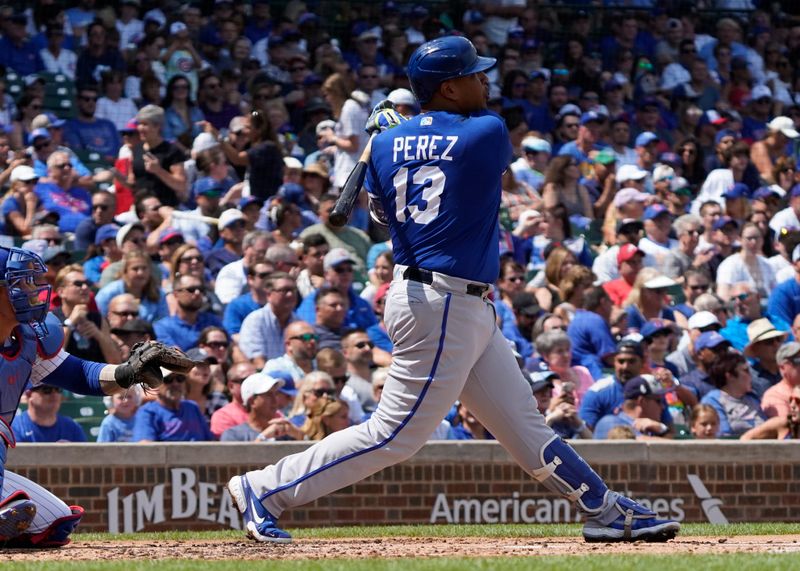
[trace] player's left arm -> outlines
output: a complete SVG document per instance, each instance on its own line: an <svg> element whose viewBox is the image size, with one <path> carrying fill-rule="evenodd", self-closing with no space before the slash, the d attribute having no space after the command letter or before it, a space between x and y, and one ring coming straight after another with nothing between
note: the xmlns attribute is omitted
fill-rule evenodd
<svg viewBox="0 0 800 571"><path fill-rule="evenodd" d="M193 368L194 364L181 350L153 341L135 345L128 360L120 365L113 365L83 360L68 353L62 348L64 340L63 331L57 318L50 313L46 319L48 334L38 341L37 358L32 367L30 381L35 385L45 382L80 394L97 395L110 395L124 391L136 384L142 384L149 388L158 387L163 381L161 367L177 372L185 373Z"/></svg>

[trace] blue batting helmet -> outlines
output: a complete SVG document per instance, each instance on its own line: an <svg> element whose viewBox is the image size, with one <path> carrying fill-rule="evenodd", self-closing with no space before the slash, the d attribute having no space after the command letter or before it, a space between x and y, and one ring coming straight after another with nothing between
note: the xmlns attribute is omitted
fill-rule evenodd
<svg viewBox="0 0 800 571"><path fill-rule="evenodd" d="M5 287L16 317L19 323L27 323L31 325L39 338L43 338L47 333L45 321L50 306L51 287L44 279L44 275L47 269L41 258L35 252L13 247L0 247L0 286Z"/></svg>
<svg viewBox="0 0 800 571"><path fill-rule="evenodd" d="M412 91L421 103L426 103L432 98L441 83L447 80L469 75L487 70L496 65L496 59L479 56L473 44L466 38L459 36L448 36L429 41L417 48L411 56L408 64L407 71Z"/></svg>

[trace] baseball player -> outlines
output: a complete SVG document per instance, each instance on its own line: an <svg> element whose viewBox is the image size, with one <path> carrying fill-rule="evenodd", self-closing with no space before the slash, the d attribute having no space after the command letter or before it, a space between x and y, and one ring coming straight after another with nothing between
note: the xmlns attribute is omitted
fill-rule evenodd
<svg viewBox="0 0 800 571"><path fill-rule="evenodd" d="M677 535L679 523L661 519L641 505L607 488L601 478L545 424L506 340L496 325L494 307L487 296L499 270L498 225L502 174L512 160L512 150L503 120L486 109L489 87L485 72L495 65L495 58L479 57L468 39L452 36L426 42L413 53L407 66L411 87L422 106L422 113L407 121L393 121L378 107L366 125L400 123L374 138L367 179L372 215L388 224L397 265L386 303L385 324L394 344L393 359L378 408L368 421L331 435L302 453L286 457L273 465L232 478L227 487L244 517L247 533L258 541L284 543L292 540L275 519L286 510L356 482L415 453L441 421L455 400L460 399L531 476L575 502L586 517L583 533L587 541L664 541Z"/></svg>
<svg viewBox="0 0 800 571"><path fill-rule="evenodd" d="M109 365L82 360L61 349L64 342L62 326L57 318L48 312L51 290L44 277L47 269L39 256L23 249L0 247L0 380L0 481L2 488L0 499L0 545L7 547L53 547L67 544L71 533L79 523L84 510L77 506L68 506L54 495L32 481L4 469L8 447L15 447L15 438L10 426L21 397L29 382L36 386L44 383L57 386L79 394L108 395L124 391L137 383L156 388L163 380L160 367L187 373L195 364L182 353L154 342L134 347L128 361L120 365Z"/></svg>

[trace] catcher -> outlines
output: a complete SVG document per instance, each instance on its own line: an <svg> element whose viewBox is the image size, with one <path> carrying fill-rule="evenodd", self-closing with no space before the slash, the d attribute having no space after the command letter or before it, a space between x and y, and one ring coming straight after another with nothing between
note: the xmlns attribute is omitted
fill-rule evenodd
<svg viewBox="0 0 800 571"><path fill-rule="evenodd" d="M110 395L124 391L137 384L153 389L163 382L161 367L176 372L187 373L196 364L180 351L156 342L135 345L127 362L119 365L110 365L82 360L63 351L63 330L57 318L48 313L51 290L44 277L47 268L38 255L19 248L0 247L0 399L0 480L2 487L0 498L0 545L7 547L53 547L69 544L69 536L78 524L84 511L80 506L69 506L39 485L21 476L4 470L8 447L15 447L15 438L10 426L21 397L29 382L35 386L42 384L55 385L76 393L90 395Z"/></svg>

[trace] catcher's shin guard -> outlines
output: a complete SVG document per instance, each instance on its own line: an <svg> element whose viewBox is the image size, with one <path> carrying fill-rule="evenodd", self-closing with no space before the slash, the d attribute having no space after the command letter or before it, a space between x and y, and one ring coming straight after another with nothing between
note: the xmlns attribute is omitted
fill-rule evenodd
<svg viewBox="0 0 800 571"><path fill-rule="evenodd" d="M609 490L601 478L571 447L555 434L550 440L543 445L540 451L541 468L532 471L532 476L537 480L550 489L577 503L581 511L588 515L601 514L616 498L617 494Z"/></svg>

